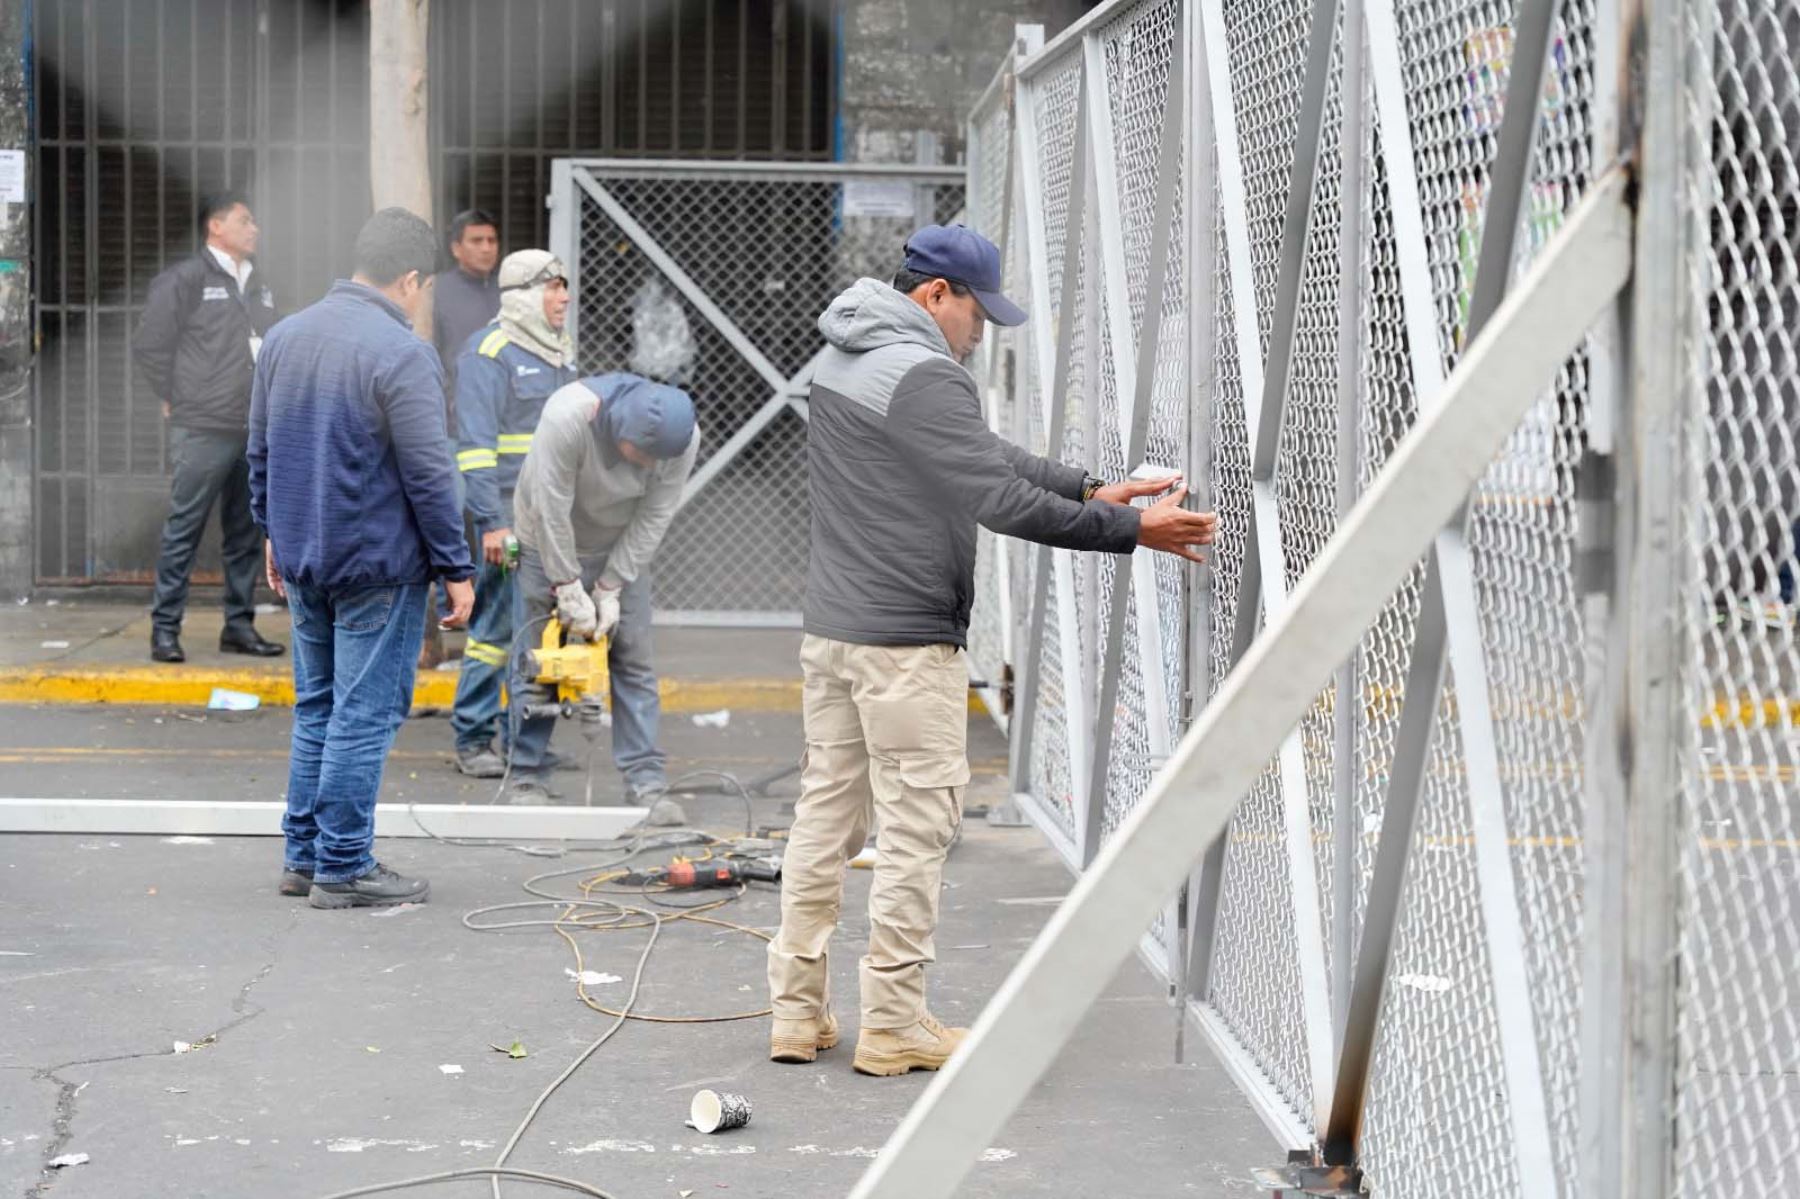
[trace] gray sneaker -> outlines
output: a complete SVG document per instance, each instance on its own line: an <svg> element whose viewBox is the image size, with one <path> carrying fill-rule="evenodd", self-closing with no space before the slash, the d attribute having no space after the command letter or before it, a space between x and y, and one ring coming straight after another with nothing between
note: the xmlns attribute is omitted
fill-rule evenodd
<svg viewBox="0 0 1800 1199"><path fill-rule="evenodd" d="M506 764L491 746L484 745L470 748L457 748L456 753L456 768L463 775L479 779L498 779L505 774Z"/></svg>
<svg viewBox="0 0 1800 1199"><path fill-rule="evenodd" d="M649 805L649 809L643 820L645 826L661 828L674 828L686 826L688 822L685 812L681 805L672 799L659 798Z"/></svg>
<svg viewBox="0 0 1800 1199"><path fill-rule="evenodd" d="M290 897L307 897L313 885L313 869L284 869L278 888L279 894Z"/></svg>
<svg viewBox="0 0 1800 1199"><path fill-rule="evenodd" d="M512 778L508 785L506 802L513 805L528 806L539 806L552 804L562 798L562 793L549 787L540 776L520 776Z"/></svg>
<svg viewBox="0 0 1800 1199"><path fill-rule="evenodd" d="M624 802L629 806L650 806L668 793L667 783L661 779L652 780L627 780L624 789Z"/></svg>
<svg viewBox="0 0 1800 1199"><path fill-rule="evenodd" d="M430 894L427 880L407 878L378 863L371 870L360 877L342 882L330 883L314 881L308 899L310 906L317 909L333 909L392 906L404 903L424 903Z"/></svg>

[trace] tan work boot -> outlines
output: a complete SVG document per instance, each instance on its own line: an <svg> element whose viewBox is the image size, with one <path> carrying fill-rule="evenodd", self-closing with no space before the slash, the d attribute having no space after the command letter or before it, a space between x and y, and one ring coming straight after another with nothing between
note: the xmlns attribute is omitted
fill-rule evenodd
<svg viewBox="0 0 1800 1199"><path fill-rule="evenodd" d="M936 1070L942 1067L961 1044L969 1030L965 1028L947 1028L927 1012L916 1024L906 1028L889 1030L862 1030L853 1060L855 1070L864 1074L878 1076L901 1075L915 1069Z"/></svg>
<svg viewBox="0 0 1800 1199"><path fill-rule="evenodd" d="M773 1021L770 1043L770 1060L780 1063L799 1064L815 1062L820 1051L833 1048L839 1041L839 1025L828 1009L820 1017L796 1020L777 1019Z"/></svg>

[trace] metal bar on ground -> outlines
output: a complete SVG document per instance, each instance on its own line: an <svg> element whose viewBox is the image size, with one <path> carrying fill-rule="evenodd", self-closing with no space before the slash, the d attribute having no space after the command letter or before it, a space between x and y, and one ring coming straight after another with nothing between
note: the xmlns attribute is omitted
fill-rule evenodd
<svg viewBox="0 0 1800 1199"><path fill-rule="evenodd" d="M1240 800L1340 663L1507 440L1546 382L1630 276L1631 222L1624 172L1615 168L1591 188L1480 337L1469 346L1441 404L1421 417L1297 587L1290 604L1252 648L1166 766L984 1011L963 1048L937 1076L852 1193L851 1199L913 1199L950 1195L1053 1060L1196 858L1226 825Z"/></svg>
<svg viewBox="0 0 1800 1199"><path fill-rule="evenodd" d="M0 798L0 833L232 836L280 836L285 803L273 801L240 801ZM642 821L644 809L627 807L533 806L438 804L413 805L381 802L375 808L376 837L608 840Z"/></svg>

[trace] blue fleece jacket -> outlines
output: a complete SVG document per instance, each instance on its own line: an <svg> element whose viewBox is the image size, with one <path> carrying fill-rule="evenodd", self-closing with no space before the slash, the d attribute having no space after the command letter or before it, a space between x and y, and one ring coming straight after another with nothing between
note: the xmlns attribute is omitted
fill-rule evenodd
<svg viewBox="0 0 1800 1199"><path fill-rule="evenodd" d="M260 350L253 380L248 451L253 519L267 531L284 579L323 588L420 583L434 578L467 579L474 571L464 533L449 445L442 368L432 345L414 335L402 310L371 287L340 279L321 301L273 326Z"/></svg>

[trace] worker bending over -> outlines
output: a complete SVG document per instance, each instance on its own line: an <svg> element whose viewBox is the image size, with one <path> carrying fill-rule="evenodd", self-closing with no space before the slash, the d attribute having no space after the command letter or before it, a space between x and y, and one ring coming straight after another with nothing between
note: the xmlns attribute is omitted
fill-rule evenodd
<svg viewBox="0 0 1800 1199"><path fill-rule="evenodd" d="M1018 326L1027 315L1001 293L1000 256L993 244L963 226L929 226L913 234L893 283L864 278L835 299L818 323L828 344L811 383L808 447L811 539L802 654L805 749L802 789L784 858L781 925L767 952L773 1012L771 1058L780 1062L809 1062L839 1039L829 1003L827 945L837 924L846 858L861 850L874 816L880 840L869 904L871 933L860 970L861 1028L853 1065L864 1074L891 1075L942 1066L967 1032L942 1026L926 1007L925 965L932 961L943 861L959 825L967 781L967 638L978 528L1064 548L1127 554L1142 545L1199 561L1192 547L1212 541L1217 517L1183 510L1180 480L1104 483L1073 466L1035 456L990 432L966 361L989 322ZM1133 508L1131 500L1175 489L1150 508Z"/></svg>
<svg viewBox="0 0 1800 1199"><path fill-rule="evenodd" d="M575 378L574 351L565 329L569 296L563 264L546 250L529 249L509 254L499 267L499 317L467 338L456 368L456 411L459 430L457 461L465 487L465 505L481 545L474 613L461 667L451 719L458 771L475 778L500 778L506 765L491 745L498 728L504 753L511 734L502 719L502 691L513 634L513 586L504 544L512 532L515 489L540 416L551 394Z"/></svg>
<svg viewBox="0 0 1800 1199"><path fill-rule="evenodd" d="M607 635L614 759L624 777L626 803L648 806L666 789L665 755L657 744L660 704L652 653L650 564L678 508L700 441L692 400L684 391L631 374L612 373L567 384L548 399L520 473L514 506L514 531L522 547L515 594L514 628L538 631L553 612L567 635L587 639ZM542 716L522 720L512 755L511 803L542 803L556 797L547 786L546 754L556 717ZM514 693L520 693L526 681L515 679Z"/></svg>

